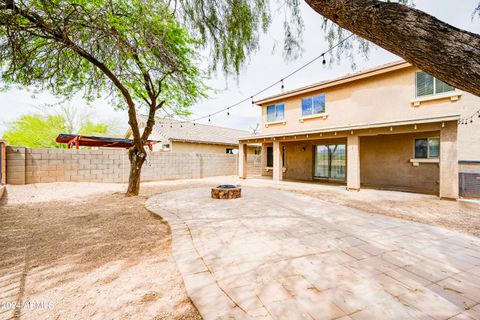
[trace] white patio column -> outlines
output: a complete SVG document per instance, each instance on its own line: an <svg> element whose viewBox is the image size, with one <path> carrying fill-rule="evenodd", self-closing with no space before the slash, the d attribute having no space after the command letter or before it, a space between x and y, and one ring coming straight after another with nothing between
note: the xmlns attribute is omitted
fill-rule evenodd
<svg viewBox="0 0 480 320"><path fill-rule="evenodd" d="M241 143L239 145L238 161L239 161L238 171L239 170L238 174L240 179L246 179L247 177L247 144Z"/></svg>
<svg viewBox="0 0 480 320"><path fill-rule="evenodd" d="M282 157L282 150L281 145L279 141L273 141L273 180L275 181L279 181L283 179Z"/></svg>
<svg viewBox="0 0 480 320"><path fill-rule="evenodd" d="M360 139L358 135L349 135L347 139L347 190L353 190L357 191L360 190Z"/></svg>
<svg viewBox="0 0 480 320"><path fill-rule="evenodd" d="M457 122L446 122L444 127L440 130L440 179L439 196L443 199L457 199L459 195L459 181L457 145Z"/></svg>

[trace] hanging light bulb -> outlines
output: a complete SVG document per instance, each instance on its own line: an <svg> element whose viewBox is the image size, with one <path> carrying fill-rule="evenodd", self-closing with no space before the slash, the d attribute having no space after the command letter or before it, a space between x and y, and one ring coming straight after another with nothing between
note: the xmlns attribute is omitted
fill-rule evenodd
<svg viewBox="0 0 480 320"><path fill-rule="evenodd" d="M229 108L227 108L227 117L231 116L230 115Z"/></svg>
<svg viewBox="0 0 480 320"><path fill-rule="evenodd" d="M322 64L325 65L326 63L325 54L322 54L322 59L323 57L322 62Z"/></svg>
<svg viewBox="0 0 480 320"><path fill-rule="evenodd" d="M282 78L281 80L281 89L283 92L284 88L284 83Z"/></svg>
<svg viewBox="0 0 480 320"><path fill-rule="evenodd" d="M195 120L193 123L193 126L196 126Z"/></svg>
<svg viewBox="0 0 480 320"><path fill-rule="evenodd" d="M210 114L208 117L208 122L211 123Z"/></svg>
<svg viewBox="0 0 480 320"><path fill-rule="evenodd" d="M473 123L473 119L470 119L470 123Z"/></svg>
<svg viewBox="0 0 480 320"><path fill-rule="evenodd" d="M253 96L251 96L251 101L252 107L255 103L253 99Z"/></svg>
<svg viewBox="0 0 480 320"><path fill-rule="evenodd" d="M180 125L181 128L183 128L182 122Z"/></svg>

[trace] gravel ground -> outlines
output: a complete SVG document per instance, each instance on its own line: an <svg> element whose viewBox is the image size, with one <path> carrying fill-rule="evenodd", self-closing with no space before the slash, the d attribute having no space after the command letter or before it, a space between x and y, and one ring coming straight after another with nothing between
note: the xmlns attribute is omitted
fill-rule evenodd
<svg viewBox="0 0 480 320"><path fill-rule="evenodd" d="M149 195L173 190L182 187L171 184L144 187L140 197L126 198L120 191L124 189L124 185L110 184L55 183L49 184L18 186L8 186L7 198L0 207L0 292L0 319L202 319L186 294L182 280L171 253L170 229L167 224L144 208L143 203Z"/></svg>

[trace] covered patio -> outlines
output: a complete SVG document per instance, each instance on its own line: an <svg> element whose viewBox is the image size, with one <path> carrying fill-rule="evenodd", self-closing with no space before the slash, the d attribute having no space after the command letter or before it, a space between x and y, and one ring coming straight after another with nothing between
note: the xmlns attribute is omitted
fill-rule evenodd
<svg viewBox="0 0 480 320"><path fill-rule="evenodd" d="M239 177L246 178L250 175L247 168L246 145L253 143L262 143L261 175L277 181L284 180L302 180L344 184L347 190L358 191L362 187L415 192L438 195L442 198L458 199L457 123L459 116L453 116L427 118L411 120L327 128L306 131L282 132L280 127L279 133L246 137L240 139L239 156Z"/></svg>

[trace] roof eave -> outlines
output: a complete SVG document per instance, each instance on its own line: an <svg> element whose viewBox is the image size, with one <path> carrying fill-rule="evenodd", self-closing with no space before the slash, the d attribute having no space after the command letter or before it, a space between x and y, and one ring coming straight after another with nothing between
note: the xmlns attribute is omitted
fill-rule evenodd
<svg viewBox="0 0 480 320"><path fill-rule="evenodd" d="M344 126L332 127L317 129L312 129L269 134L240 137L238 141L257 140L255 139L273 138L285 136L292 136L305 134L309 134L324 133L357 130L380 128L394 126L400 126L404 125L434 123L439 122L458 121L460 118L460 114L451 114L453 115L448 115L436 117L413 119L409 119L377 123L364 124L360 124Z"/></svg>

